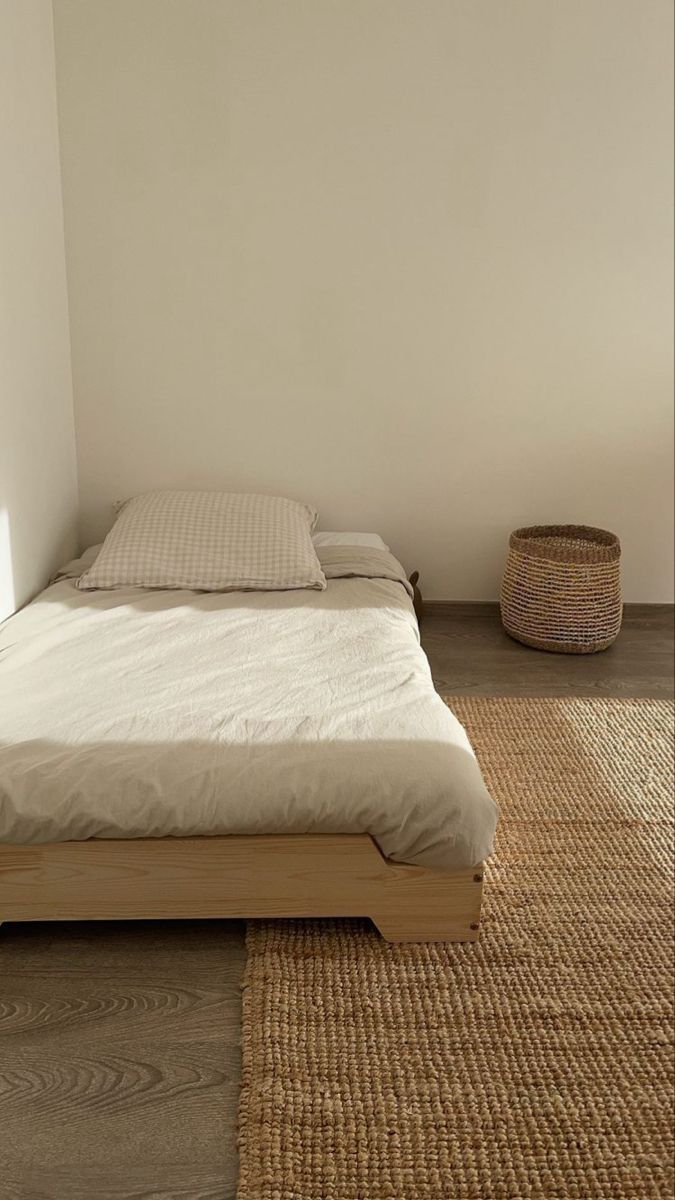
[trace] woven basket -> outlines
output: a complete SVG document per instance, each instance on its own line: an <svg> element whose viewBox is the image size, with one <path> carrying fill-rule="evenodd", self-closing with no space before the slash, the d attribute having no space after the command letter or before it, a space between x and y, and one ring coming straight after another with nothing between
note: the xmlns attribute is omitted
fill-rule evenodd
<svg viewBox="0 0 675 1200"><path fill-rule="evenodd" d="M622 614L620 575L620 543L615 535L607 531L586 526L562 525L521 528L511 534L500 602L503 627L510 636L528 646L555 652L581 654L601 651L613 643L620 630Z"/></svg>

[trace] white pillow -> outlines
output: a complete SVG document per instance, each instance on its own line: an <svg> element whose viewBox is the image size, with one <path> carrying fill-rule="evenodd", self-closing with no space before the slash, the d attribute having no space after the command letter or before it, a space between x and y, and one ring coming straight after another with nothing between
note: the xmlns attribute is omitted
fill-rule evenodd
<svg viewBox="0 0 675 1200"><path fill-rule="evenodd" d="M318 532L311 537L315 547L349 545L370 547L385 551L390 549L378 534L372 533L326 532Z"/></svg>
<svg viewBox="0 0 675 1200"><path fill-rule="evenodd" d="M314 509L289 499L271 496L203 491L153 491L126 501L93 564L80 576L76 586L82 590L131 586L154 588L181 588L206 591L257 590L278 590L302 588L325 589L326 581L310 536L317 515Z"/></svg>

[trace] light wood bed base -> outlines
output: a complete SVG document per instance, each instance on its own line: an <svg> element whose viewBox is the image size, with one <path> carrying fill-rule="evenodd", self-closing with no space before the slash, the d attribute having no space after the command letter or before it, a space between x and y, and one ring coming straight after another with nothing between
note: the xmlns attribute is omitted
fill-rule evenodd
<svg viewBox="0 0 675 1200"><path fill-rule="evenodd" d="M447 874L385 859L370 836L365 835L277 835L73 841L38 845L0 845L0 921L216 918L336 917L370 917L386 940L393 942L472 941L478 938L483 874L480 866Z"/></svg>

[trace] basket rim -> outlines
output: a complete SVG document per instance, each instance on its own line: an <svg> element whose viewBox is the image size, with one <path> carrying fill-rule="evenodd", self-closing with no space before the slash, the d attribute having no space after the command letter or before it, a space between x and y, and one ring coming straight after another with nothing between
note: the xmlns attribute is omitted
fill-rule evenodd
<svg viewBox="0 0 675 1200"><path fill-rule="evenodd" d="M597 527L569 524L558 525L537 525L521 527L512 532L509 539L509 546L523 554L556 562L612 562L620 559L621 549L619 538L613 532ZM565 546L555 545L561 538L578 544Z"/></svg>

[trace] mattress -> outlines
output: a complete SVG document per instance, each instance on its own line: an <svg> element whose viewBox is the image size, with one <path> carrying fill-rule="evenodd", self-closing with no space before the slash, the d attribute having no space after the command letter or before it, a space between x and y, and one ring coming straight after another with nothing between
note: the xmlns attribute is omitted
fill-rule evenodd
<svg viewBox="0 0 675 1200"><path fill-rule="evenodd" d="M365 546L329 546L317 548L328 583L325 591L206 593L131 588L82 593L74 583L93 555L74 561L31 604L0 626L0 842L35 843L79 839L298 833L370 833L386 857L447 871L476 864L490 854L498 814L463 728L435 692L402 567L387 551Z"/></svg>

